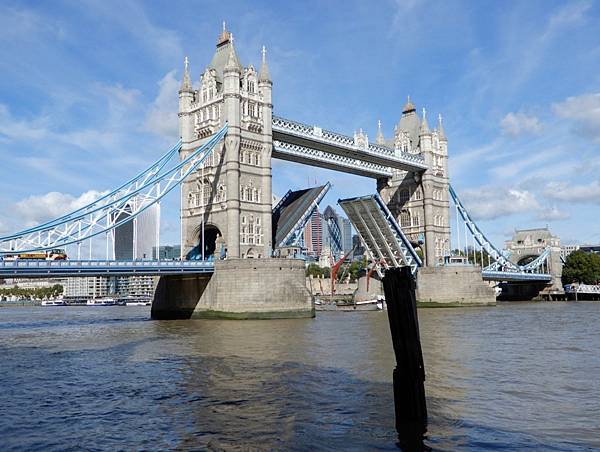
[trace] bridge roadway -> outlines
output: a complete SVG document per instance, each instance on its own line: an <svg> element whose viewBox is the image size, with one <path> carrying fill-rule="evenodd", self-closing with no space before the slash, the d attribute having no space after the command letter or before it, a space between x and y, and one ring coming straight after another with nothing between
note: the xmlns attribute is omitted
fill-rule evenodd
<svg viewBox="0 0 600 452"><path fill-rule="evenodd" d="M385 177L391 177L392 169L421 172L427 169L427 165L421 155L403 152L372 143L361 146L356 143L354 138L298 122L275 116L272 123L273 143L273 157L277 158L374 178Z"/></svg>
<svg viewBox="0 0 600 452"><path fill-rule="evenodd" d="M94 260L89 261L81 260L49 261L32 261L19 260L15 261L0 261L0 278L19 278L97 276L122 276L149 275L153 276L210 273L214 272L214 263L210 261L176 261L138 260L132 261Z"/></svg>
<svg viewBox="0 0 600 452"><path fill-rule="evenodd" d="M514 282L524 281L547 282L552 282L552 275L543 273L513 272L515 271L495 271L483 270L482 275L483 279L487 281Z"/></svg>

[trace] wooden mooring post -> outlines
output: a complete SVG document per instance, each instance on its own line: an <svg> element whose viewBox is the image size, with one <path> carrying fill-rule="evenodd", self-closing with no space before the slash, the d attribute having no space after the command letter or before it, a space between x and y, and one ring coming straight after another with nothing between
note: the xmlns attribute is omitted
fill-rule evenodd
<svg viewBox="0 0 600 452"><path fill-rule="evenodd" d="M393 380L396 426L400 446L406 450L427 450L423 443L423 437L427 430L427 413L424 384L425 378L425 371L419 333L417 312L416 308L415 281L409 267L387 269L383 280L383 284L394 351L396 359L396 367L393 372Z"/></svg>

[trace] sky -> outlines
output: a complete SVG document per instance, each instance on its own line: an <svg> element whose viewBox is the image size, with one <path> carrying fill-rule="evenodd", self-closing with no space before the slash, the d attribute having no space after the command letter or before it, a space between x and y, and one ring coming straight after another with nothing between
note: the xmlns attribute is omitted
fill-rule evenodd
<svg viewBox="0 0 600 452"><path fill-rule="evenodd" d="M0 8L0 234L12 232L52 218L83 205L135 175L168 150L178 140L177 95L186 55L195 85L212 57L223 19L233 33L242 64L259 67L262 44L266 46L273 87L274 114L350 135L361 127L373 141L381 119L386 138L391 136L409 94L418 111L425 106L430 121L442 113L448 142L450 181L482 230L498 247L518 229L548 226L565 243L600 243L600 1L423 1L419 0L270 2L266 1L72 1L18 2L3 0ZM334 185L323 205L335 204L337 199L376 192L374 180L280 161L273 161L273 192L280 196L287 191L329 181ZM179 197L175 192L162 202L161 243L179 243Z"/></svg>

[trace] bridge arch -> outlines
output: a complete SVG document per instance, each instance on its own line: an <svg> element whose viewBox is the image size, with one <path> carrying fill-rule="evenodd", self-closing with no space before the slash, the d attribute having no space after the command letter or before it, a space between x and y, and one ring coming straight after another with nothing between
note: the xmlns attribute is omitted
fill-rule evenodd
<svg viewBox="0 0 600 452"><path fill-rule="evenodd" d="M197 260L202 259L202 251L204 248L204 258L207 259L211 256L216 259L220 257L222 249L218 249L218 238L224 244L223 235L219 227L211 223L204 224L204 234L202 230L202 225L198 225L194 231L197 237L197 245L188 252L186 256L188 260Z"/></svg>

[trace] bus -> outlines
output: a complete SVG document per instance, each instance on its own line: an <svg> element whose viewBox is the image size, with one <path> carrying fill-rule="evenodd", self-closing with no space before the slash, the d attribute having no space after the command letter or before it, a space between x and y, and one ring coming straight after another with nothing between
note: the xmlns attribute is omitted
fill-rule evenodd
<svg viewBox="0 0 600 452"><path fill-rule="evenodd" d="M25 260L48 260L52 261L61 260L67 260L67 255L64 249L52 249L50 250L38 251L34 252L12 253L3 255L3 259L6 261Z"/></svg>

